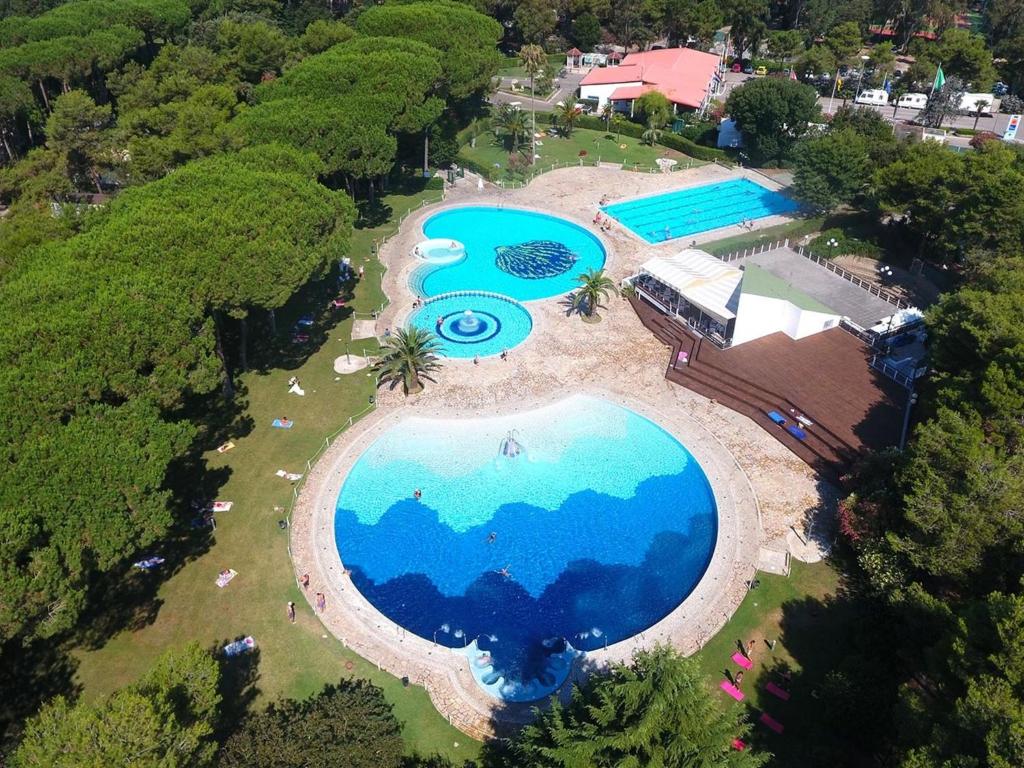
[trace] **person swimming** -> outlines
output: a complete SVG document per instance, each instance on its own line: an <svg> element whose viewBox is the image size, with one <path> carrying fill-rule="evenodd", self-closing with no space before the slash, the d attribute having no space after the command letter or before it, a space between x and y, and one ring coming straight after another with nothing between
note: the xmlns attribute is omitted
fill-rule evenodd
<svg viewBox="0 0 1024 768"><path fill-rule="evenodd" d="M506 578L511 578L511 575L509 571L509 564L496 572Z"/></svg>
<svg viewBox="0 0 1024 768"><path fill-rule="evenodd" d="M487 542L490 543L494 543L497 537L497 533L492 531L493 532L490 532L487 538Z"/></svg>
<svg viewBox="0 0 1024 768"><path fill-rule="evenodd" d="M415 499L420 500L422 496L422 491L418 488L416 489L415 489L413 494Z"/></svg>

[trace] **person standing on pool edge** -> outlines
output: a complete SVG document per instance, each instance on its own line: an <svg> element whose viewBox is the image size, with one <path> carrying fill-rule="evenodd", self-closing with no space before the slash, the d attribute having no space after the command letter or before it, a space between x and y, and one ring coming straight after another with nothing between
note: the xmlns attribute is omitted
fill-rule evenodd
<svg viewBox="0 0 1024 768"><path fill-rule="evenodd" d="M418 487L416 490L415 488L413 495L416 500L420 500L422 496L422 492Z"/></svg>

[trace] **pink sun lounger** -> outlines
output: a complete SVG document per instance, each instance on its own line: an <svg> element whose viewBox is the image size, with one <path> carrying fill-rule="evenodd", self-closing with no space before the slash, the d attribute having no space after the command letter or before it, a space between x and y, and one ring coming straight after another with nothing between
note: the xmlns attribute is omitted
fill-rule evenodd
<svg viewBox="0 0 1024 768"><path fill-rule="evenodd" d="M765 687L765 690L775 696L784 701L788 701L790 698L790 693L772 682L768 682Z"/></svg>
<svg viewBox="0 0 1024 768"><path fill-rule="evenodd" d="M727 680L722 680L720 684L721 689L737 701L742 701L745 697L743 693L735 686Z"/></svg>
<svg viewBox="0 0 1024 768"><path fill-rule="evenodd" d="M746 744L740 739L734 738L732 742L732 747L738 751L742 751L746 749Z"/></svg>
<svg viewBox="0 0 1024 768"><path fill-rule="evenodd" d="M766 713L763 713L760 718L760 722L777 734L783 734L784 726L779 722Z"/></svg>
<svg viewBox="0 0 1024 768"><path fill-rule="evenodd" d="M736 664L746 670L750 670L753 665L753 661L738 651L732 655L732 659Z"/></svg>

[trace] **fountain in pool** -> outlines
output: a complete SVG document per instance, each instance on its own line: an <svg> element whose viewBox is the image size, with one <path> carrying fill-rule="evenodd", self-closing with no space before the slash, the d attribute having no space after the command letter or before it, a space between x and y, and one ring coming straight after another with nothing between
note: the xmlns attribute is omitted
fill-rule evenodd
<svg viewBox="0 0 1024 768"><path fill-rule="evenodd" d="M472 310L467 309L459 319L454 324L457 330L465 334L474 334L480 325L480 321L474 314Z"/></svg>

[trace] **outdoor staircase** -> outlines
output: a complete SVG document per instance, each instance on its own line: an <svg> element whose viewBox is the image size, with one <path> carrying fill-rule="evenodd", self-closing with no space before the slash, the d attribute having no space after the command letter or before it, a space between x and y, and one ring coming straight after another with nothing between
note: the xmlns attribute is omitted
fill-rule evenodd
<svg viewBox="0 0 1024 768"><path fill-rule="evenodd" d="M837 436L819 421L818 415L801 408L800 404L755 382L740 378L722 366L719 360L711 360L712 355L703 353L710 342L699 343L699 336L638 298L631 296L630 301L641 321L657 338L670 347L671 351L665 375L669 381L692 390L752 419L796 455L814 469L834 481L847 472L860 450ZM806 430L807 438L800 441L769 418L766 413L775 410L791 421L789 409L806 414L815 424ZM676 364L680 351L687 352L688 364Z"/></svg>

